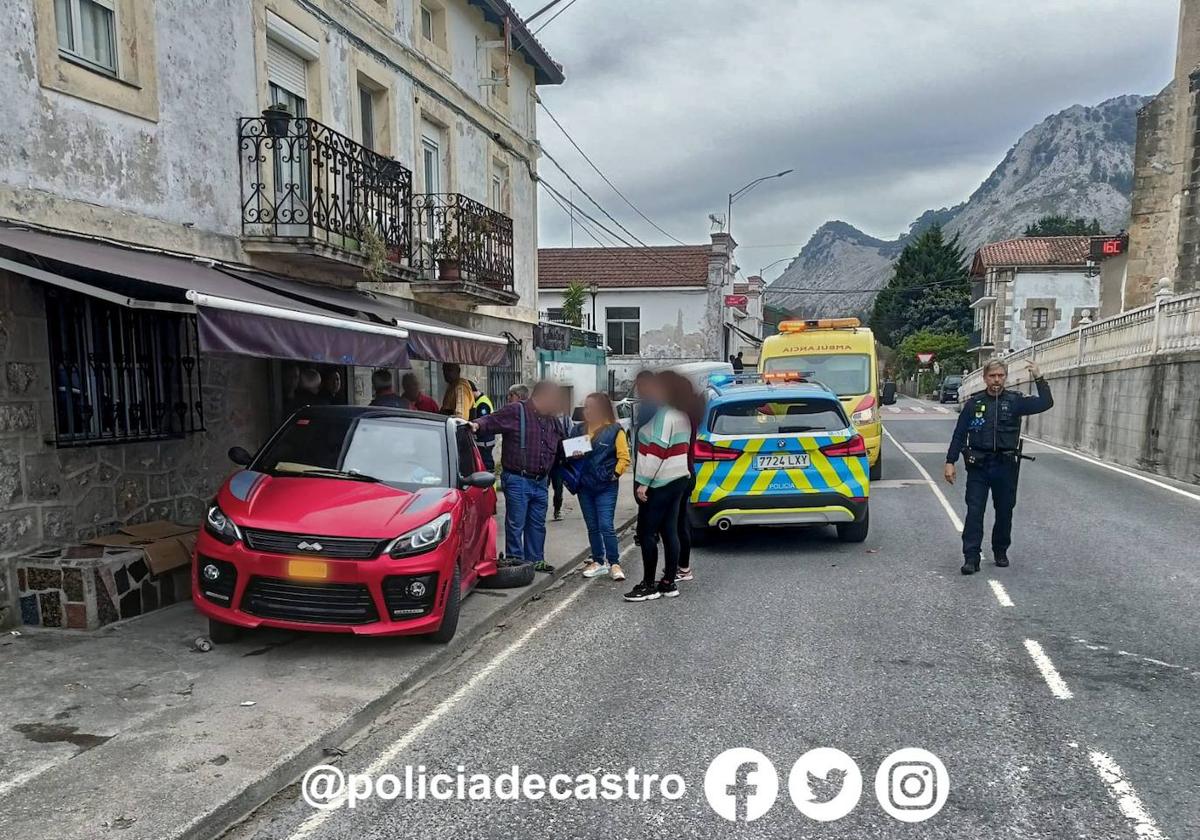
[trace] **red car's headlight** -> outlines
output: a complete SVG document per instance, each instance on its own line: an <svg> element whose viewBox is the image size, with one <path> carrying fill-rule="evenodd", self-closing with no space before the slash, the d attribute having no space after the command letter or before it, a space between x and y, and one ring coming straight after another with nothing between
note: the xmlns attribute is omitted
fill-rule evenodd
<svg viewBox="0 0 1200 840"><path fill-rule="evenodd" d="M451 530L452 520L451 514L445 513L426 524L398 537L388 545L386 551L392 558L402 558L426 552L441 544L448 536Z"/></svg>
<svg viewBox="0 0 1200 840"><path fill-rule="evenodd" d="M206 513L205 528L208 533L223 543L232 544L242 539L240 529L216 504L212 504Z"/></svg>

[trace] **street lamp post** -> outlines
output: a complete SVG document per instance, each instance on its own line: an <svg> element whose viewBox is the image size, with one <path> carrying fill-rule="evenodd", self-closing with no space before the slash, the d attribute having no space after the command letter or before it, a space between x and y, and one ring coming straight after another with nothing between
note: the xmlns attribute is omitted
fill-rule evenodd
<svg viewBox="0 0 1200 840"><path fill-rule="evenodd" d="M765 181L784 177L793 172L792 168L778 173L761 177L751 182L735 192L729 194L726 221L726 231L732 236L732 207L735 202L759 184Z"/></svg>
<svg viewBox="0 0 1200 840"><path fill-rule="evenodd" d="M765 282L764 276L766 271L775 266L782 263L791 261L794 257L786 257L775 261L760 269L758 276L763 278Z"/></svg>

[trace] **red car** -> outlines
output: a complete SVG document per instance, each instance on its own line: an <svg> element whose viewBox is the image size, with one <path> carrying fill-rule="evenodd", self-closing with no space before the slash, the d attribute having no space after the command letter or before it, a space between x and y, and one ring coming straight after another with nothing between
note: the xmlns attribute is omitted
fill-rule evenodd
<svg viewBox="0 0 1200 840"><path fill-rule="evenodd" d="M230 458L244 467L225 482L208 510L194 556L193 600L209 621L210 636L215 643L233 641L241 628L265 627L372 635L424 635L447 643L456 632L460 602L481 577L497 573L495 477L485 469L468 427L460 421L426 413L387 408L309 407L292 416L253 458L241 447L230 450Z"/></svg>

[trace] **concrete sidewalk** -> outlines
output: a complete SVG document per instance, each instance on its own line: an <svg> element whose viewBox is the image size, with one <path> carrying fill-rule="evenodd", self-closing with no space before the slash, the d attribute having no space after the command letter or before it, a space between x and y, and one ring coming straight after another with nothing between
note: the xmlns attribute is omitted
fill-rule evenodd
<svg viewBox="0 0 1200 840"><path fill-rule="evenodd" d="M370 723L409 689L445 667L451 660L564 575L571 573L587 555L587 537L575 498L567 494L563 521L548 523L548 560L560 568L521 590L478 590L464 601L458 634L448 647L410 638L381 639L257 630L235 644L193 653L191 643L207 626L189 602L92 633L38 630L0 636L0 667L10 674L0 696L0 835L25 840L173 840L211 838L292 781ZM635 513L629 477L624 479L616 517L618 528L629 525Z"/></svg>

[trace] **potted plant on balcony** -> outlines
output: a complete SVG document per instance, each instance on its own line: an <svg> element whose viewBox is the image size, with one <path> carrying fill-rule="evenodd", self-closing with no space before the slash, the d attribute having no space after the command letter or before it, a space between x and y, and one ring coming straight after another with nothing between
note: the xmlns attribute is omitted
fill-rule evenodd
<svg viewBox="0 0 1200 840"><path fill-rule="evenodd" d="M442 236L433 242L432 249L438 268L438 279L444 281L456 281L461 280L461 259L463 244L462 238L457 233L446 230Z"/></svg>
<svg viewBox="0 0 1200 840"><path fill-rule="evenodd" d="M293 118L290 108L284 103L274 103L262 111L265 122L267 134L272 137L284 137L288 135L290 123Z"/></svg>

